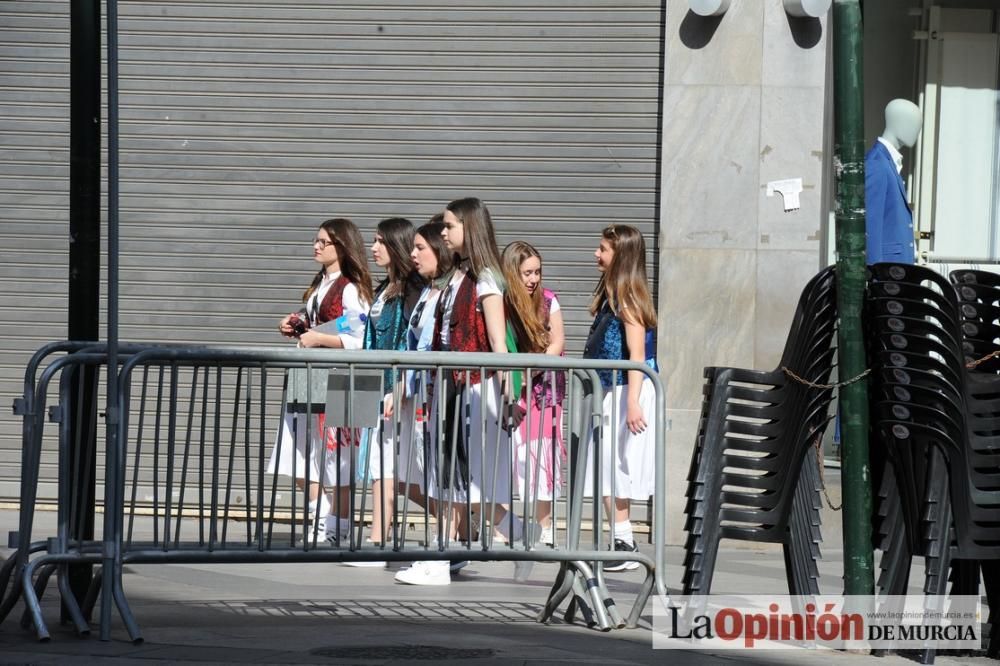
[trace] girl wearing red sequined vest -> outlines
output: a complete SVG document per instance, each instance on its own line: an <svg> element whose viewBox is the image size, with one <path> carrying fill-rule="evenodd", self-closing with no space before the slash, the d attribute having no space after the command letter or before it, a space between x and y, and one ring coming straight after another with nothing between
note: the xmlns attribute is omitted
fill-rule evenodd
<svg viewBox="0 0 1000 666"><path fill-rule="evenodd" d="M304 308L282 319L278 327L283 336L298 339L299 347L320 347L358 349L362 348L364 325L359 321L367 314L372 298L371 279L362 238L357 228L349 219L337 218L322 222L313 242L313 258L321 267L303 296ZM288 407L284 416L282 428L268 465L267 473L294 477L297 488L307 490L310 518L309 538L323 543L327 538L346 537L350 528L350 484L354 471L350 465L351 456L345 447L358 445L357 432L324 428L323 414L316 414L308 428L304 415ZM313 329L333 320L343 322L335 333ZM339 493L334 503L331 493L335 487ZM337 516L329 515L335 506ZM311 433L307 443L306 430Z"/></svg>
<svg viewBox="0 0 1000 666"><path fill-rule="evenodd" d="M535 502L534 516L542 526L541 542L553 544L553 528L551 524L551 500L559 495L562 480L561 472L566 456L562 435L562 405L566 383L564 371L538 371L524 380L520 399L526 413L515 438L514 463L515 485L523 502ZM502 253L503 268L508 285L505 301L509 321L519 352L541 353L563 356L565 337L561 308L555 293L542 287L542 263L540 253L531 245L523 241L515 241L507 246Z"/></svg>
<svg viewBox="0 0 1000 666"><path fill-rule="evenodd" d="M465 513L464 501L468 500L473 506L485 503L481 513L504 538L520 539L523 533L521 521L506 509L510 501L511 467L511 433L498 431L502 413L506 421L511 406L505 373L487 372L484 378L475 369L444 372L435 385L435 409L439 403L444 410L444 446L434 447L444 453L446 474L439 481L439 491L462 499L461 513ZM489 210L478 198L464 198L449 203L444 213L443 240L455 256L458 268L439 300L433 350L464 352L507 352L502 269ZM471 526L466 526L463 539L473 533Z"/></svg>

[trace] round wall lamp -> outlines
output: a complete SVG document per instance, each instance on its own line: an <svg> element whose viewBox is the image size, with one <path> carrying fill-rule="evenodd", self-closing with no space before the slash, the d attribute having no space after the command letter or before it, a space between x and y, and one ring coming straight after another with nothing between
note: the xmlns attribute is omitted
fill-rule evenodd
<svg viewBox="0 0 1000 666"><path fill-rule="evenodd" d="M832 0L783 0L785 10L790 16L802 18L818 18L826 15L832 5Z"/></svg>
<svg viewBox="0 0 1000 666"><path fill-rule="evenodd" d="M731 0L689 0L689 4L691 11L701 16L720 16L726 12L729 8Z"/></svg>

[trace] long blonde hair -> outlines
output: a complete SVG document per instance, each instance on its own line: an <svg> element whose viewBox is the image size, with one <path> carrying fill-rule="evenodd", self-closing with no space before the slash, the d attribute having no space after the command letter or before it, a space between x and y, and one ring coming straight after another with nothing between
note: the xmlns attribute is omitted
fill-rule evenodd
<svg viewBox="0 0 1000 666"><path fill-rule="evenodd" d="M490 270L502 289L504 280L499 251L497 247L494 229L489 211L480 199L471 197L451 201L445 208L456 216L463 225L463 249L469 261L470 272L473 279L478 279L486 270ZM455 257L455 266L460 264L462 257Z"/></svg>
<svg viewBox="0 0 1000 666"><path fill-rule="evenodd" d="M544 300L540 282L533 294L528 292L521 278L521 263L532 257L537 257L541 263L541 256L534 247L523 241L514 241L505 247L501 256L503 272L508 285L504 295L507 316L517 340L519 351L541 353L547 349L550 338L544 311Z"/></svg>
<svg viewBox="0 0 1000 666"><path fill-rule="evenodd" d="M608 241L614 253L610 264L602 275L594 293L590 306L590 313L596 316L603 302L607 301L613 311L621 317L640 324L647 329L655 328L657 324L655 308L647 284L645 254L646 248L641 232L629 225L613 225L606 226L602 233L602 238Z"/></svg>

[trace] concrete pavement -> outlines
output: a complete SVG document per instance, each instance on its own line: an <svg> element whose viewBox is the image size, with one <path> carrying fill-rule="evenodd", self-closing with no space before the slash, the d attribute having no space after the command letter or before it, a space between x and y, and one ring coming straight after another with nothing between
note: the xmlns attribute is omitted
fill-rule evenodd
<svg viewBox="0 0 1000 666"><path fill-rule="evenodd" d="M897 656L882 658L826 651L744 651L738 652L652 651L649 605L639 629L602 632L557 621L545 626L534 621L555 575L556 565L536 564L527 583L512 582L513 563L472 563L444 587L416 587L394 584L391 571L333 564L171 565L141 565L127 567L125 589L146 641L139 645L130 644L116 616L110 643L95 637L77 638L69 626L58 626L58 602L51 589L42 602L53 640L43 644L17 623L22 605L0 627L0 664L361 664L444 663L460 665L529 664L650 664L677 661L686 664L880 664L884 666L914 663ZM747 547L724 541L712 591L739 593L786 592L781 547L766 545ZM838 515L826 509L821 584L823 593L839 593L841 565ZM607 574L612 594L623 613L629 609L642 578L638 572ZM669 547L667 579L674 589L681 579L683 548ZM36 536L52 533L55 513L38 511ZM0 510L0 534L16 527L17 512ZM989 660L940 656L937 664L995 664ZM913 590L919 591L920 572L915 570Z"/></svg>

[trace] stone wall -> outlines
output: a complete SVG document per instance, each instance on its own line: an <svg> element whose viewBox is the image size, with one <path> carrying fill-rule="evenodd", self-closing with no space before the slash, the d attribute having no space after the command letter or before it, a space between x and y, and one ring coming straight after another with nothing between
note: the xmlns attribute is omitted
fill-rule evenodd
<svg viewBox="0 0 1000 666"><path fill-rule="evenodd" d="M686 479L701 406L703 367L717 365L771 369L778 363L800 290L825 261L826 237L829 119L826 100L829 86L828 20L788 18L780 0L734 0L725 16L710 19L694 15L683 0L671 0L667 5L665 33L665 77L662 157L663 173L660 231L659 357L672 429L668 434L668 521L671 543L683 543L683 510ZM765 196L768 181L802 177L801 209L784 213L781 196Z"/></svg>

